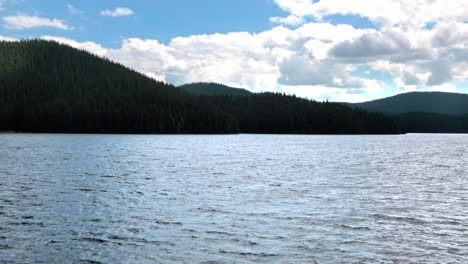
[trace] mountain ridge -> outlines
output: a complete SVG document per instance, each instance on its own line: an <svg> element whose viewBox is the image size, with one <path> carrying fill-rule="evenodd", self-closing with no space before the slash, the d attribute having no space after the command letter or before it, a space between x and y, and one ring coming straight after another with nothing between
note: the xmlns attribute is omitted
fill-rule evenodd
<svg viewBox="0 0 468 264"><path fill-rule="evenodd" d="M437 92L410 92L376 100L362 103L350 104L351 106L369 111L374 111L383 113L393 118L398 126L403 132L410 133L468 133L468 94L459 93Z"/></svg>
<svg viewBox="0 0 468 264"><path fill-rule="evenodd" d="M185 92L196 95L203 95L220 96L224 95L239 96L248 96L254 94L246 89L232 87L218 83L208 82L198 82L196 83L191 83L183 85L177 87Z"/></svg>
<svg viewBox="0 0 468 264"><path fill-rule="evenodd" d="M393 115L406 113L417 112L457 115L466 114L468 113L468 94L443 92L410 92L362 103L355 103L350 105L370 111L375 111Z"/></svg>

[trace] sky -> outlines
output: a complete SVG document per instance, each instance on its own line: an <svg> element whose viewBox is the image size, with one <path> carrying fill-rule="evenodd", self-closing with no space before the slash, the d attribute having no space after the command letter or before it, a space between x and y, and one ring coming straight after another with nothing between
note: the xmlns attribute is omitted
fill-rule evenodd
<svg viewBox="0 0 468 264"><path fill-rule="evenodd" d="M111 59L155 79L177 85L199 81L216 82L257 92L283 92L317 100L361 102L411 91L440 91L468 93L468 0L234 0L53 0L0 0L0 40L11 41L34 38L56 41Z"/></svg>

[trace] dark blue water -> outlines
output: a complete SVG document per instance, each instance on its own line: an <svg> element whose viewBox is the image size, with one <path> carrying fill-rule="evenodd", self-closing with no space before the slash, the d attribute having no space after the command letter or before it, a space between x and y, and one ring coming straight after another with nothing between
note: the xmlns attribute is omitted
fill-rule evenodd
<svg viewBox="0 0 468 264"><path fill-rule="evenodd" d="M0 140L0 263L292 263L311 263L314 259L321 263L468 263L468 136L459 135L349 136L283 136L261 135L217 136L54 135L2 134Z"/></svg>

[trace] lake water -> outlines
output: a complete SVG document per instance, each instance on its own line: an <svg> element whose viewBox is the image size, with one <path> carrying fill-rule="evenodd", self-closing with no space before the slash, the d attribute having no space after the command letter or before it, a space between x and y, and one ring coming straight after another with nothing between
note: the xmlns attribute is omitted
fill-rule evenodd
<svg viewBox="0 0 468 264"><path fill-rule="evenodd" d="M462 135L340 136L290 136L268 135L190 136L2 134L0 140L0 263L295 263L312 263L314 259L319 263L468 263L468 136Z"/></svg>

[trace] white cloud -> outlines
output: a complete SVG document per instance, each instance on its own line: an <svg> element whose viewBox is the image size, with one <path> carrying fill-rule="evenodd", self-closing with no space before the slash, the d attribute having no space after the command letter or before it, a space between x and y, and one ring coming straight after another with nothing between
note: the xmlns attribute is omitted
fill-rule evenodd
<svg viewBox="0 0 468 264"><path fill-rule="evenodd" d="M384 87L395 86L406 91L419 90L439 90L452 91L457 83L468 80L468 24L464 23L468 7L462 1L454 0L447 4L440 0L396 0L392 1L336 0L275 0L288 14L284 17L271 18L272 22L297 26L292 28L280 25L258 34L243 32L176 37L166 44L153 39L128 38L117 48L107 48L93 42L79 42L71 39L47 36L43 39L53 40L109 58L136 70L152 78L169 82L177 85L190 82L211 81L239 87L244 87L256 92L271 91L291 93L310 98L354 102L379 98ZM358 15L368 18L381 27L360 29L348 24L335 25L319 21L329 14ZM306 22L308 16L314 16L319 22ZM434 22L434 27L424 27L428 22ZM365 72L355 70L364 65Z"/></svg>
<svg viewBox="0 0 468 264"><path fill-rule="evenodd" d="M18 39L13 38L9 37L5 37L0 35L0 41L4 41L11 42L18 41Z"/></svg>
<svg viewBox="0 0 468 264"><path fill-rule="evenodd" d="M310 16L319 21L329 15L344 15L359 16L368 19L381 28L335 42L328 46L321 43L310 42L310 50L321 50L321 57L316 55L309 63L316 66L308 69L312 72L309 76L313 76L315 72L322 72L317 68L317 60L326 61L332 61L334 65L367 65L374 69L388 74L393 77L397 86L406 90L429 89L453 89L452 84L468 80L468 29L468 2L463 0L395 0L391 1L385 0L323 0L319 1L305 0L275 0L278 6L298 20ZM431 23L435 27L425 27ZM327 35L338 35L331 32ZM331 67L325 62L324 66ZM333 74L335 78L340 74ZM327 54L323 55L326 50Z"/></svg>
<svg viewBox="0 0 468 264"><path fill-rule="evenodd" d="M345 0L323 0L319 1L305 0L274 0L280 8L296 16L313 16L320 19L328 15L340 14L343 15L357 15L368 18L376 23L383 25L388 25L405 24L405 26L413 26L420 27L431 21L436 21L443 20L447 18L458 20L460 21L468 19L468 2L464 0L394 0L390 1L386 0Z"/></svg>
<svg viewBox="0 0 468 264"><path fill-rule="evenodd" d="M268 55L272 50L264 47L256 40L257 36L246 33L234 33L225 35L218 34L212 35L202 35L183 38L174 38L169 45L164 45L155 40L144 40L135 38L125 40L120 49L110 51L108 56L113 59L140 71L147 73L152 73L157 76L163 76L163 79L176 85L203 80L221 82L232 85L250 87L256 89L266 85L270 87L274 84L278 69L275 65L273 56Z"/></svg>
<svg viewBox="0 0 468 264"><path fill-rule="evenodd" d="M281 8L295 16L303 16L313 14L314 10L314 5L311 0L274 0L280 8Z"/></svg>
<svg viewBox="0 0 468 264"><path fill-rule="evenodd" d="M40 39L51 41L54 41L59 43L68 45L77 49L84 50L97 55L103 57L107 55L108 50L103 47L100 45L93 42L88 41L86 42L80 42L66 38L60 37L48 36L44 36Z"/></svg>
<svg viewBox="0 0 468 264"><path fill-rule="evenodd" d="M156 40L135 38L125 39L120 47L116 49L107 49L95 43L86 42L82 43L62 38L46 37L46 39L57 41L104 56L137 70L153 78L166 81L178 85L185 83L201 81L211 81L239 87L245 87L253 91L287 91L294 86L308 87L301 94L315 95L314 89L337 88L343 90L349 89L355 93L365 90L370 81L356 77L350 74L353 69L352 65L345 63L335 64L326 58L330 48L342 41L359 37L369 31L355 29L351 26L343 25L336 26L325 23L314 23L304 25L296 29L290 29L280 26L258 34L242 32L223 34L201 35L174 38L169 44L162 44ZM329 36L327 32L334 33Z"/></svg>
<svg viewBox="0 0 468 264"><path fill-rule="evenodd" d="M130 16L134 14L134 13L131 9L124 7L118 7L113 10L102 10L100 14L103 16L119 17L124 16Z"/></svg>
<svg viewBox="0 0 468 264"><path fill-rule="evenodd" d="M61 20L57 19L51 19L42 17L25 15L15 15L13 16L7 16L3 17L4 26L8 29L15 29L19 30L35 28L42 27L49 27L64 30L69 30L74 29Z"/></svg>
<svg viewBox="0 0 468 264"><path fill-rule="evenodd" d="M280 84L294 86L307 86L323 85L328 87L349 88L359 89L364 88L364 81L361 79L350 75L351 68L345 64L341 64L330 61L315 62L312 60L305 57L293 57L284 61L280 66L281 77L277 80Z"/></svg>
<svg viewBox="0 0 468 264"><path fill-rule="evenodd" d="M448 92L456 92L457 87L454 84L450 83L446 83L439 85L430 87L429 90L430 91Z"/></svg>
<svg viewBox="0 0 468 264"><path fill-rule="evenodd" d="M287 17L272 17L270 18L270 22L281 24L292 25L296 25L303 24L305 20L301 17L293 15L291 15Z"/></svg>
<svg viewBox="0 0 468 264"><path fill-rule="evenodd" d="M352 40L344 41L336 45L330 52L336 57L351 58L381 57L398 53L402 50L406 50L410 48L410 44L408 40L401 35L390 32L386 34L382 32L375 32L363 35L360 37Z"/></svg>

